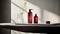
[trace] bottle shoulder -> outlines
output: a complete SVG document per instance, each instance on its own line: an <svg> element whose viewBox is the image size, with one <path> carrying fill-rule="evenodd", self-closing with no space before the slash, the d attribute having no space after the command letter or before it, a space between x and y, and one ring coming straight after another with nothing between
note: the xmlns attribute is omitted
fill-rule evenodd
<svg viewBox="0 0 60 34"><path fill-rule="evenodd" d="M32 13L33 12L28 12L28 14Z"/></svg>
<svg viewBox="0 0 60 34"><path fill-rule="evenodd" d="M38 16L34 16L34 18L38 18Z"/></svg>

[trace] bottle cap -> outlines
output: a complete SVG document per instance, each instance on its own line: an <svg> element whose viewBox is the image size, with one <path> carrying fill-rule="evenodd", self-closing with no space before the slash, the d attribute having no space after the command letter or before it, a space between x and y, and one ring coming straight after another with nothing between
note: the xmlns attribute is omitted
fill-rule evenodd
<svg viewBox="0 0 60 34"><path fill-rule="evenodd" d="M32 9L29 9L29 11L30 13Z"/></svg>

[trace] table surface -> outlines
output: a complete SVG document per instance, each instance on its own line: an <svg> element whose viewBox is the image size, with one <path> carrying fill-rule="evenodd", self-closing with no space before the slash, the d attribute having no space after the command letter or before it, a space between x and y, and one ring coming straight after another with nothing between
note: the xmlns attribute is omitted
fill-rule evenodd
<svg viewBox="0 0 60 34"><path fill-rule="evenodd" d="M0 23L0 28L5 28L15 30L25 32L29 32L38 33L42 33L40 32L44 33L49 32L59 31L60 29L60 28L57 27L60 27L60 25L47 24L18 24L20 25L16 24L6 23Z"/></svg>
<svg viewBox="0 0 60 34"><path fill-rule="evenodd" d="M46 27L60 27L60 24L18 24L6 23L0 23L0 27L2 24L2 26L6 25L4 26L36 26L41 27L39 26Z"/></svg>

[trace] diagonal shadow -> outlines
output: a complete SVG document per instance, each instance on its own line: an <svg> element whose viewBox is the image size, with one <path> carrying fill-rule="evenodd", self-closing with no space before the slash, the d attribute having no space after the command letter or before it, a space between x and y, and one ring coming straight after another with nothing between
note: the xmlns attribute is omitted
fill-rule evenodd
<svg viewBox="0 0 60 34"><path fill-rule="evenodd" d="M21 9L25 12L28 13L27 11L19 6L15 3L11 1L12 5L13 4L17 7ZM43 21L44 21L43 18L43 11L42 13L42 18L38 18L38 20Z"/></svg>
<svg viewBox="0 0 60 34"><path fill-rule="evenodd" d="M14 23L16 23L16 21L11 18L11 21Z"/></svg>
<svg viewBox="0 0 60 34"><path fill-rule="evenodd" d="M15 5L17 7L21 9L25 12L28 12L26 10L19 6L15 3L11 1L11 3Z"/></svg>
<svg viewBox="0 0 60 34"><path fill-rule="evenodd" d="M57 15L58 16L60 16L60 12L59 7L60 1L58 0L26 0L26 1L31 3L39 7L40 9L41 7L41 18L43 22L44 16L44 10L47 10L52 13ZM58 19L59 20L60 22L60 19ZM59 18L60 18L60 17L57 17Z"/></svg>
<svg viewBox="0 0 60 34"><path fill-rule="evenodd" d="M14 2L10 1L10 2L20 9L21 9L25 12L27 13L27 11L16 4ZM16 23L16 21L11 18L12 21Z"/></svg>
<svg viewBox="0 0 60 34"><path fill-rule="evenodd" d="M58 8L60 3L59 2L58 0L26 0L26 1L31 3L45 10L47 10L59 16L60 15L59 12L56 12L60 9ZM37 2L37 3L36 4L36 2Z"/></svg>

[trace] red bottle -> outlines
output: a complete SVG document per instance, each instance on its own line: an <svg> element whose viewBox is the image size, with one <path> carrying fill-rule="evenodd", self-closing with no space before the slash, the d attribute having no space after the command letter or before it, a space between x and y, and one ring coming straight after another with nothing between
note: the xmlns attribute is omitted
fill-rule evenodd
<svg viewBox="0 0 60 34"><path fill-rule="evenodd" d="M34 19L34 24L38 24L38 18L37 14L35 14Z"/></svg>
<svg viewBox="0 0 60 34"><path fill-rule="evenodd" d="M32 24L32 14L31 10L33 9L29 9L28 16L28 23Z"/></svg>
<svg viewBox="0 0 60 34"><path fill-rule="evenodd" d="M50 24L50 21L46 21L46 24Z"/></svg>

